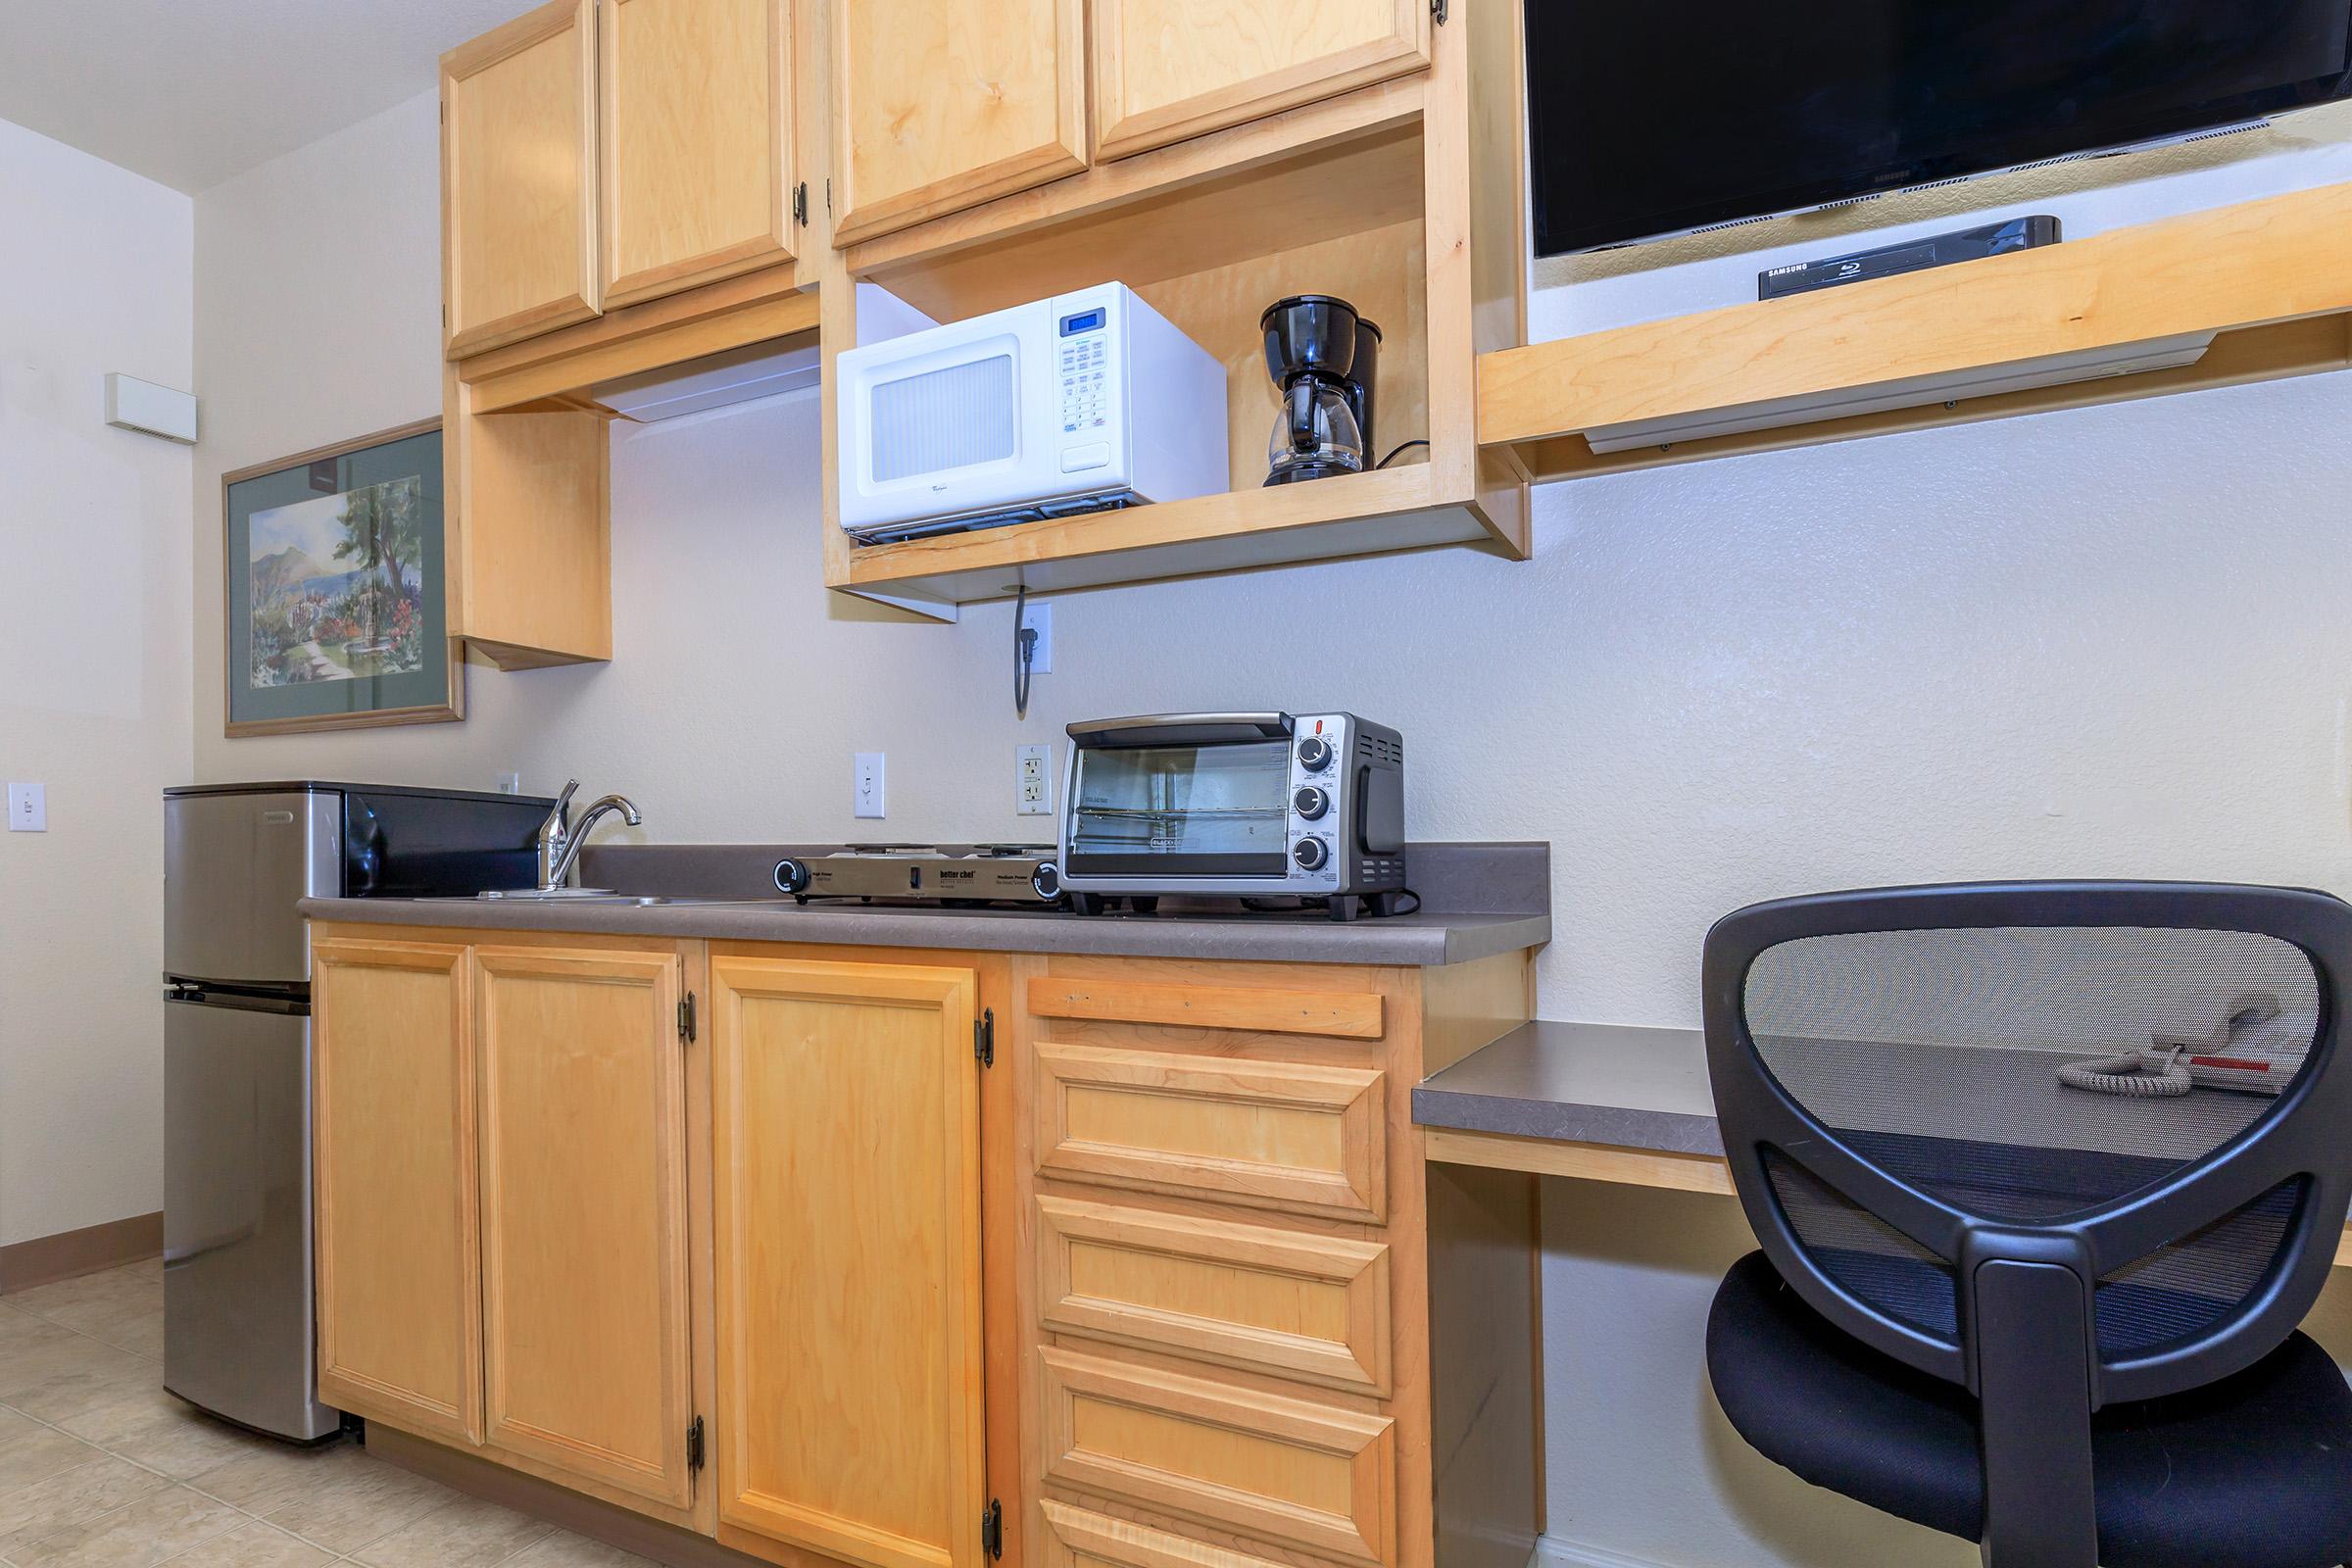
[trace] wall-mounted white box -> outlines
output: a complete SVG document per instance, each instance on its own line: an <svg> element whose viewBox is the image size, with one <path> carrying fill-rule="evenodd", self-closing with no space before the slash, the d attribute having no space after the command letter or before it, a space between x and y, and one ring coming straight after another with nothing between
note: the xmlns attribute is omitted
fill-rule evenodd
<svg viewBox="0 0 2352 1568"><path fill-rule="evenodd" d="M195 444L198 431L197 398L193 395L112 371L105 376L105 421L110 425L155 435L185 444Z"/></svg>

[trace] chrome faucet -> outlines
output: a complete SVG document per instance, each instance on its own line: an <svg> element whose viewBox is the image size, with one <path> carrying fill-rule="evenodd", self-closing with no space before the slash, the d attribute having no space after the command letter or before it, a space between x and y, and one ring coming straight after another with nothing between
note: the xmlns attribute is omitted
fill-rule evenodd
<svg viewBox="0 0 2352 1568"><path fill-rule="evenodd" d="M618 811L628 826L640 826L642 818L638 808L624 797L613 793L598 800L582 813L577 823L566 829L564 819L566 809L579 785L576 778L568 781L538 832L536 842L540 894L555 894L565 890L579 854L593 825L605 815Z"/></svg>

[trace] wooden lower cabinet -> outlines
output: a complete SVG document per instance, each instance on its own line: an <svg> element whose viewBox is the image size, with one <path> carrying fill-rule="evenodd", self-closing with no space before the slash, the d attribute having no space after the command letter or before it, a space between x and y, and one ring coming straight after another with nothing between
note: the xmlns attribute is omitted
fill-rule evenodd
<svg viewBox="0 0 2352 1568"><path fill-rule="evenodd" d="M1526 954L1435 970L1051 956L322 924L315 933L317 1193L321 1396L370 1419L792 1568L994 1568L991 1546L1022 1568L1522 1568L1537 1532L1535 1228L1530 1179L1425 1166L1405 1089L1527 1016Z"/></svg>
<svg viewBox="0 0 2352 1568"><path fill-rule="evenodd" d="M874 1568L959 1568L980 1562L987 1489L982 1340L980 1095L974 1032L978 983L973 969L724 955L710 962L716 1180L719 1521L726 1526Z"/></svg>
<svg viewBox="0 0 2352 1568"><path fill-rule="evenodd" d="M419 1434L478 1444L483 1426L474 1052L467 950L462 944L404 940L394 931L381 940L319 939L313 949L314 1021L313 1115L319 1398L334 1406L373 1414Z"/></svg>
<svg viewBox="0 0 2352 1568"><path fill-rule="evenodd" d="M474 952L481 1135L482 1287L488 1442L676 1510L690 1503L689 1427L694 1415L690 1368L684 1041L679 1036L681 965L678 954L482 946Z"/></svg>

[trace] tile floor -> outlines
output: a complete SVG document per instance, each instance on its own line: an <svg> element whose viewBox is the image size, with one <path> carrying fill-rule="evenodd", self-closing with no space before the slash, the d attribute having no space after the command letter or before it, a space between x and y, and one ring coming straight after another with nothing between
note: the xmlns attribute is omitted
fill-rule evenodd
<svg viewBox="0 0 2352 1568"><path fill-rule="evenodd" d="M152 1261L0 1298L0 1562L15 1568L293 1568L347 1562L368 1568L652 1568L644 1560L382 1463L350 1443L307 1450L260 1439L205 1417L162 1390L162 1269Z"/></svg>

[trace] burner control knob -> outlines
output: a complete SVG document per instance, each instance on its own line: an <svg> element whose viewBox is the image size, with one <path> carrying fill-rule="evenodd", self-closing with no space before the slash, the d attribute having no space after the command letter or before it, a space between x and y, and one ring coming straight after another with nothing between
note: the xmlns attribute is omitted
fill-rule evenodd
<svg viewBox="0 0 2352 1568"><path fill-rule="evenodd" d="M1328 765L1332 758L1332 749L1330 743L1320 736L1311 736L1299 741L1297 754L1300 765L1309 772L1318 771Z"/></svg>
<svg viewBox="0 0 2352 1568"><path fill-rule="evenodd" d="M774 873L775 884L779 891L787 894L798 895L807 892L810 882L810 875L806 865L798 859L786 858L777 863Z"/></svg>
<svg viewBox="0 0 2352 1568"><path fill-rule="evenodd" d="M1323 817L1329 804L1326 792L1319 787L1308 785L1296 790L1293 799L1294 809L1298 816L1310 821Z"/></svg>
<svg viewBox="0 0 2352 1568"><path fill-rule="evenodd" d="M1294 859L1303 869L1311 871L1321 868L1328 858L1328 850L1322 840L1309 838L1300 840L1294 848Z"/></svg>
<svg viewBox="0 0 2352 1568"><path fill-rule="evenodd" d="M1061 896L1060 880L1056 866L1049 861L1040 864L1034 869L1031 881L1033 890L1042 901L1053 902Z"/></svg>

